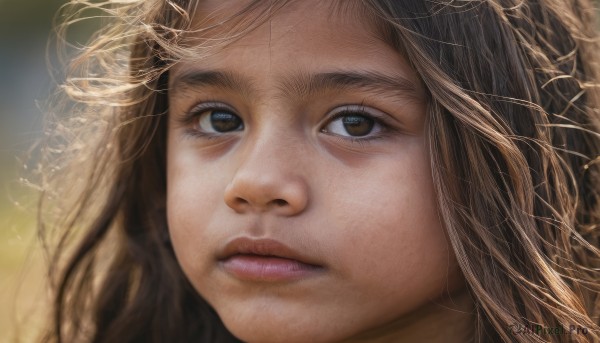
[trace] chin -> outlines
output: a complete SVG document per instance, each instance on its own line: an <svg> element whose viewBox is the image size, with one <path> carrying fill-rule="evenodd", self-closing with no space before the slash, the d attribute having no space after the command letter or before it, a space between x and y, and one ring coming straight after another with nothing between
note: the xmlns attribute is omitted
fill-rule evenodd
<svg viewBox="0 0 600 343"><path fill-rule="evenodd" d="M296 330L286 326L275 327L271 325L261 326L255 326L251 327L242 325L235 325L231 326L227 325L226 326L234 336L243 341L249 343L278 343L282 342L291 343L299 343L314 342L314 343L338 341L339 340L329 334L320 334L304 327L303 330Z"/></svg>
<svg viewBox="0 0 600 343"><path fill-rule="evenodd" d="M271 316L264 316L258 312L249 320L245 320L243 316L233 316L233 318L223 317L223 321L228 330L236 337L241 340L248 343L278 343L282 342L291 343L301 343L312 342L317 343L336 342L344 339L335 333L331 325L326 325L326 321L323 321L319 324L306 319L300 319L295 316L288 317L279 315L275 319Z"/></svg>

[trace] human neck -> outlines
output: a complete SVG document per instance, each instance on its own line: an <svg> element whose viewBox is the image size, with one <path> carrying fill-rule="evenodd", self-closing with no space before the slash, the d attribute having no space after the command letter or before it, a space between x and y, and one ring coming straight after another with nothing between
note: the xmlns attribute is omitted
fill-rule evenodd
<svg viewBox="0 0 600 343"><path fill-rule="evenodd" d="M395 321L357 336L345 343L385 343L389 342L400 343L409 342L448 343L461 342L471 342L474 334L474 312L473 301L469 293L465 288L452 294L443 296L438 299Z"/></svg>

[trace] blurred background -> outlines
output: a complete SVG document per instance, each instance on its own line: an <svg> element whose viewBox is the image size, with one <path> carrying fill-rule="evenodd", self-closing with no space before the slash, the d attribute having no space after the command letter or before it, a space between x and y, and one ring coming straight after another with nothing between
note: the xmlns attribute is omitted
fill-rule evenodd
<svg viewBox="0 0 600 343"><path fill-rule="evenodd" d="M46 62L46 45L51 28L54 14L65 1L61 0L0 0L0 74L2 78L0 85L0 342L33 342L38 334L48 307L46 305L47 292L44 288L44 270L42 254L35 235L35 193L21 184L21 172L27 152L41 135L44 102L55 86L50 76Z"/></svg>

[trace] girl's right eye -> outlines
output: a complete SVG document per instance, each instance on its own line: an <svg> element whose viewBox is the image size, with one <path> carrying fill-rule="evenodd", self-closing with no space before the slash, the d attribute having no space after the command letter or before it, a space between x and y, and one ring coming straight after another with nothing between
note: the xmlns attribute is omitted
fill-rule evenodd
<svg viewBox="0 0 600 343"><path fill-rule="evenodd" d="M202 111L197 114L197 127L196 129L203 133L224 133L243 130L244 126L242 119L235 114L227 110L217 109L211 109Z"/></svg>

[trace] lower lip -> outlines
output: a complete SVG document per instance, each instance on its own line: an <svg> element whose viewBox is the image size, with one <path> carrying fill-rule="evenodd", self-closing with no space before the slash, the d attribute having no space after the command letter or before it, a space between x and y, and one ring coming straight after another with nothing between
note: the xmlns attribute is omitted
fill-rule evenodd
<svg viewBox="0 0 600 343"><path fill-rule="evenodd" d="M228 272L239 279L247 281L260 281L275 282L300 280L315 275L324 268L317 266L303 263L296 260L275 257L252 255L235 255L222 261L222 267Z"/></svg>

